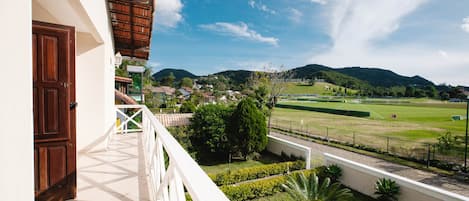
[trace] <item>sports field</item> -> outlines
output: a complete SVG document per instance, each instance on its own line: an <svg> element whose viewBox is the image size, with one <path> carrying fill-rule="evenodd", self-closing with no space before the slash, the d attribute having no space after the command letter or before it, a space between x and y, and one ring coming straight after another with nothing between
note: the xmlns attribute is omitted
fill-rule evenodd
<svg viewBox="0 0 469 201"><path fill-rule="evenodd" d="M305 102L291 101L282 102L282 104L300 105L304 106L363 111L367 111L371 113L371 117L367 118L361 118L298 110L277 108L274 111L272 118L272 123L288 128L307 131L321 135L325 135L350 138L354 132L356 135L379 136L388 136L393 137L407 141L424 142L435 142L437 137L449 131L454 135L464 135L465 129L465 121L454 121L450 118L454 115L461 115L465 116L465 104L447 103L436 101L425 101L420 99L416 101L405 100L400 103L395 101L386 103L381 98L376 104L364 103L351 103ZM373 140L371 139L361 139L364 140Z"/></svg>
<svg viewBox="0 0 469 201"><path fill-rule="evenodd" d="M340 89L344 90L345 88L329 83L325 82L316 82L313 86L305 84L293 83L288 83L285 88L283 94L296 95L312 94L323 95L333 95L335 90L338 91ZM353 95L357 93L357 90L349 89L347 89L348 93L352 94Z"/></svg>

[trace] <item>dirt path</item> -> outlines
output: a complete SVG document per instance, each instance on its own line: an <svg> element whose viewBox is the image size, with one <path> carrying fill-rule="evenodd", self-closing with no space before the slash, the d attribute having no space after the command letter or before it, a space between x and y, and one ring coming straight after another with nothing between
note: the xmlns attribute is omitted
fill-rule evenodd
<svg viewBox="0 0 469 201"><path fill-rule="evenodd" d="M314 155L325 153L329 153L335 155L357 162L373 167L387 171L417 181L440 188L456 193L469 197L469 185L461 182L454 179L438 175L434 173L424 171L401 165L392 163L384 160L351 152L344 150L324 145L319 144L301 139L289 136L274 132L271 132L270 134L277 137L307 146L312 148L313 152L313 161L314 159Z"/></svg>

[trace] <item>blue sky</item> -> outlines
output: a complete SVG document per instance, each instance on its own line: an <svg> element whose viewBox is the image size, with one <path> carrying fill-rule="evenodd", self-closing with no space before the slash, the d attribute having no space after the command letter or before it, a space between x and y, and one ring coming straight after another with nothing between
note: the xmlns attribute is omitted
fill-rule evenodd
<svg viewBox="0 0 469 201"><path fill-rule="evenodd" d="M469 85L469 1L461 0L273 0L158 0L149 63L155 71L165 68L179 68L188 70L199 75L203 75L233 69L261 70L265 68L274 69L288 69L312 63L324 64L333 67L360 66L385 68L407 76L420 75L437 83L460 84Z"/></svg>

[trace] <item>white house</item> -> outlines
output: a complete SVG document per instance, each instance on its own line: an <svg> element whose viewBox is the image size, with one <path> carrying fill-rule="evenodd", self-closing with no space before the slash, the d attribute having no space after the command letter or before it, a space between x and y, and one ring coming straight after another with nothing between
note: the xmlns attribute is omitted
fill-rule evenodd
<svg viewBox="0 0 469 201"><path fill-rule="evenodd" d="M148 56L154 9L157 2L145 0L13 0L0 2L0 13L2 30L0 36L2 66L0 71L2 76L0 80L3 95L1 101L3 107L0 117L0 158L2 162L0 168L0 190L1 200L24 200L43 199L60 200L80 198L80 190L90 188L103 188L109 190L105 183L80 180L80 169L85 163L85 154L101 152L116 126L116 108L114 104L114 81L115 55L118 51L124 56L134 59L148 60ZM177 197L180 200L184 192L178 184L185 185L194 200L203 200L203 196L215 193L215 198L226 199L190 157L181 148L144 106L138 106L145 117L145 127L141 126L142 135L153 136L152 140L145 141L149 145L166 150L170 155L171 165L167 168L156 169L154 163L145 169L154 175L148 180L150 192L156 193L154 199L173 200ZM172 187L176 186L178 190L168 195L168 177ZM177 167L181 165L188 167L192 175L188 175ZM199 185L188 185L189 180L202 181ZM105 173L92 179L98 180L106 177ZM163 178L165 172L172 175ZM144 157L158 157L156 154ZM155 130L157 141L155 145Z"/></svg>

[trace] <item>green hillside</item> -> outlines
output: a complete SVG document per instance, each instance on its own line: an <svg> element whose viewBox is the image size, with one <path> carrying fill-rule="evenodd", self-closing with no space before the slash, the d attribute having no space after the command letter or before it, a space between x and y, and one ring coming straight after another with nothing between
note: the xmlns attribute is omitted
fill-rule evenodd
<svg viewBox="0 0 469 201"><path fill-rule="evenodd" d="M317 82L313 85L314 86L295 83L289 83L282 94L297 95L304 95L308 94L309 95L313 94L322 95L334 95L334 91L337 91L336 92L340 90L344 91L345 88L330 83L324 82ZM347 89L347 92L352 94L352 95L357 93L357 90Z"/></svg>
<svg viewBox="0 0 469 201"><path fill-rule="evenodd" d="M195 75L190 72L187 71L182 69L176 69L166 68L168 69L164 69L152 75L153 78L158 81L162 79L162 78L170 75L172 72L175 77L175 81L178 81L185 77L193 78L197 78L198 76Z"/></svg>

